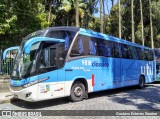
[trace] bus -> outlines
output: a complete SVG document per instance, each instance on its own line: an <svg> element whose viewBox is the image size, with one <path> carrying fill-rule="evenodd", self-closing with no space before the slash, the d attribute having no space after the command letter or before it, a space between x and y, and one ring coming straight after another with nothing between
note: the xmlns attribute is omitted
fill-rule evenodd
<svg viewBox="0 0 160 119"><path fill-rule="evenodd" d="M0 74L10 74L11 70L12 70L13 64L15 58L18 53L19 49L19 46L13 46L15 47L10 47L6 49L5 50L0 52Z"/></svg>
<svg viewBox="0 0 160 119"><path fill-rule="evenodd" d="M155 54L156 64L156 80L154 81L160 81L160 48L155 48L154 50Z"/></svg>
<svg viewBox="0 0 160 119"><path fill-rule="evenodd" d="M19 49L19 46L12 46L14 47L10 47L4 50L3 55L3 60L5 60L7 58L13 58L14 59L18 53Z"/></svg>
<svg viewBox="0 0 160 119"><path fill-rule="evenodd" d="M10 82L10 89L15 98L18 98L23 100L32 102L51 99L63 97L68 97L72 101L80 101L88 97L88 93L101 91L104 90L130 86L137 85L142 89L146 83L152 83L155 79L155 64L154 53L152 49L147 47L144 47L140 45L108 35L81 28L73 27L63 27L53 27L37 31L26 36L22 42L20 46L20 51L17 56L11 77Z"/></svg>

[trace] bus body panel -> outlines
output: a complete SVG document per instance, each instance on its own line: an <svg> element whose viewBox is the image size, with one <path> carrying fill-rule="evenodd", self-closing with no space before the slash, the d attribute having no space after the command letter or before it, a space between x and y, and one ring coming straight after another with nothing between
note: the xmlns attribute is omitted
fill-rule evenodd
<svg viewBox="0 0 160 119"><path fill-rule="evenodd" d="M123 86L122 75L121 76L122 70L121 64L122 66L121 62L122 64L122 59L121 58L117 58L115 59L114 60L114 64L113 69L114 67L114 72L113 85L114 88L121 87Z"/></svg>

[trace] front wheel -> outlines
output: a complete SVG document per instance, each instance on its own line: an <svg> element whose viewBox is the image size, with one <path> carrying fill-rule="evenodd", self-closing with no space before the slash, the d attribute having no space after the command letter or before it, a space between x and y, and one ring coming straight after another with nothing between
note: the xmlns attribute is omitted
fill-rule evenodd
<svg viewBox="0 0 160 119"><path fill-rule="evenodd" d="M71 89L71 93L69 98L70 98L71 101L75 102L83 100L83 99L85 96L85 88L84 84L79 81L78 81L74 83Z"/></svg>
<svg viewBox="0 0 160 119"><path fill-rule="evenodd" d="M140 89L144 88L145 84L145 80L143 76L140 76L139 83L139 85L138 85Z"/></svg>

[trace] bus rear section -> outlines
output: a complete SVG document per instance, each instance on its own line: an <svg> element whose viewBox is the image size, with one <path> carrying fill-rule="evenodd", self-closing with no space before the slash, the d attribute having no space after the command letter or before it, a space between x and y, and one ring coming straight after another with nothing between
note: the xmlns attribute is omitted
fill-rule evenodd
<svg viewBox="0 0 160 119"><path fill-rule="evenodd" d="M154 81L160 81L160 48L155 48L154 50L155 54L156 64L156 80Z"/></svg>

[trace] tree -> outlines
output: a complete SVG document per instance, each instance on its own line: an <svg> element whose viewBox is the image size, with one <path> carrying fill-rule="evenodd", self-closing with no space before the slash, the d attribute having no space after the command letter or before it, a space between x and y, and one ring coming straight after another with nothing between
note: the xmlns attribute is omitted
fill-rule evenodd
<svg viewBox="0 0 160 119"><path fill-rule="evenodd" d="M119 9L119 38L121 38L121 25L122 27L121 20L121 7L120 0L118 1Z"/></svg>
<svg viewBox="0 0 160 119"><path fill-rule="evenodd" d="M114 0L111 0L112 4L112 8L114 4Z"/></svg>
<svg viewBox="0 0 160 119"><path fill-rule="evenodd" d="M104 21L103 14L103 2L104 1L100 0L100 32L103 33L104 31L104 24L103 19Z"/></svg>
<svg viewBox="0 0 160 119"><path fill-rule="evenodd" d="M76 6L75 10L76 16L75 14L76 18L75 16L76 22L76 27L79 27L79 0L75 0L76 2Z"/></svg>
<svg viewBox="0 0 160 119"><path fill-rule="evenodd" d="M149 9L150 21L150 25L151 37L151 48L154 48L153 36L153 32L152 19L152 15L151 4L151 0L149 0Z"/></svg>
<svg viewBox="0 0 160 119"><path fill-rule="evenodd" d="M140 5L141 17L141 30L142 42L143 47L144 45L144 32L143 19L143 13L142 4L142 0L140 0Z"/></svg>
<svg viewBox="0 0 160 119"><path fill-rule="evenodd" d="M131 20L132 26L132 42L135 42L134 29L134 14L133 10L134 8L133 4L134 0L131 0L131 14L132 22Z"/></svg>
<svg viewBox="0 0 160 119"><path fill-rule="evenodd" d="M66 22L64 22L67 18L68 24L68 25L73 26L78 26L76 27L82 26L82 19L84 16L86 7L86 3L83 2L83 0L62 0L62 2L61 6L58 7L59 11L57 11L56 20L56 24L57 26L62 25L66 25Z"/></svg>

